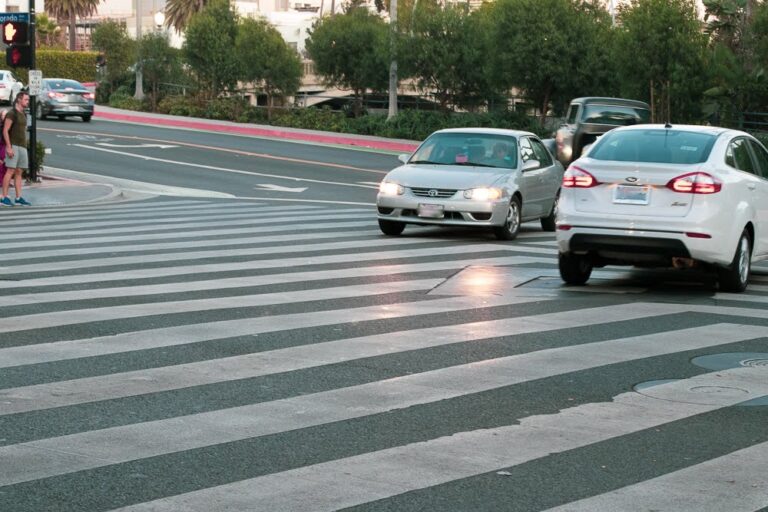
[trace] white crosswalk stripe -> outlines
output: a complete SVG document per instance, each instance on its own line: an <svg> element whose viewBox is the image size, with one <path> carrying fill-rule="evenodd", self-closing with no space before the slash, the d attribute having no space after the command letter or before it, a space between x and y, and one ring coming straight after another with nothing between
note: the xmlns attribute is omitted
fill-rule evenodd
<svg viewBox="0 0 768 512"><path fill-rule="evenodd" d="M764 480L768 414L768 326L766 277L758 269L746 294L726 294L691 285L675 292L643 283L642 270L629 280L621 269L596 270L600 282L579 290L558 284L553 236L528 225L517 241L502 243L481 235L469 237L430 228L414 228L394 239L380 235L368 209L163 198L158 200L10 213L3 221L9 238L3 253L0 335L0 512L56 510L150 512L392 510L619 510L752 511L768 505L768 487ZM696 365L699 355L727 360L716 370ZM564 485L547 484L563 472ZM643 457L644 450L667 456Z"/></svg>

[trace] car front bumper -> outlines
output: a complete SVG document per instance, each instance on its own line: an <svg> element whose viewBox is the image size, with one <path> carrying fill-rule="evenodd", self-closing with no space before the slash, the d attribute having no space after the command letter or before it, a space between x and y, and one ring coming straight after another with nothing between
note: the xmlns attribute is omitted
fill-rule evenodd
<svg viewBox="0 0 768 512"><path fill-rule="evenodd" d="M445 199L437 198L412 196L407 193L399 196L393 196L378 194L377 199L378 219L402 222L413 224L420 224L487 227L503 225L506 221L509 207L509 197L503 197L497 200L487 201L469 200L462 197L458 199L454 197ZM437 210L442 210L442 216L436 217L420 215L424 213L424 205L431 209L430 214ZM456 195L462 194L459 190Z"/></svg>

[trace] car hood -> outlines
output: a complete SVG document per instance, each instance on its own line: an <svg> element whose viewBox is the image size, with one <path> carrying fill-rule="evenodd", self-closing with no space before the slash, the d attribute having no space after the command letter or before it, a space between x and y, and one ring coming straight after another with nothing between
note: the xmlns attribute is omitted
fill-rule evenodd
<svg viewBox="0 0 768 512"><path fill-rule="evenodd" d="M441 188L463 190L480 187L492 186L514 171L495 168L467 166L433 165L422 164L418 165L404 165L393 170L385 177L385 181L392 181L406 187L431 188Z"/></svg>

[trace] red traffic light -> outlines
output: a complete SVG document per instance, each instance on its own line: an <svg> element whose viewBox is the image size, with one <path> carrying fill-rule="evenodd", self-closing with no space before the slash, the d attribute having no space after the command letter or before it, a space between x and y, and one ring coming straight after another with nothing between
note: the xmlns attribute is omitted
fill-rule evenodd
<svg viewBox="0 0 768 512"><path fill-rule="evenodd" d="M16 68L21 67L29 68L31 65L31 47L28 45L12 45L6 49L6 62L8 66Z"/></svg>
<svg viewBox="0 0 768 512"><path fill-rule="evenodd" d="M15 44L28 44L28 23L20 21L6 21L2 23L2 40L6 45Z"/></svg>

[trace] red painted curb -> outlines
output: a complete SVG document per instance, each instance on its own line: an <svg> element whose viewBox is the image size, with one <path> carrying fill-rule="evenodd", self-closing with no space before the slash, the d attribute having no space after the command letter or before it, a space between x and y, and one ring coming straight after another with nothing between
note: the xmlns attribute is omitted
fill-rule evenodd
<svg viewBox="0 0 768 512"><path fill-rule="evenodd" d="M292 132L275 129L256 128L251 126L223 125L198 121L169 119L129 114L119 114L100 111L97 106L93 117L122 121L178 127L239 134L270 137L333 144L357 146L370 148L396 151L411 152L416 149L417 145L405 143L380 140L365 140L341 135L304 133Z"/></svg>

